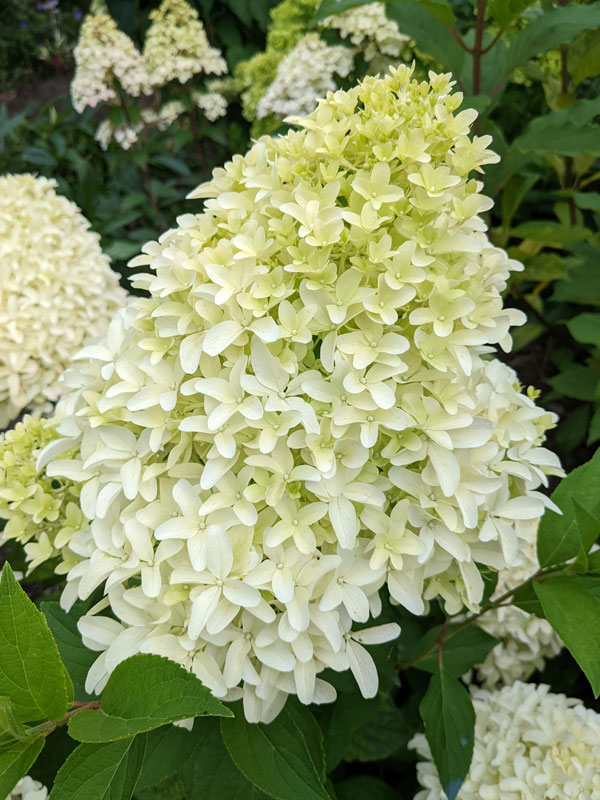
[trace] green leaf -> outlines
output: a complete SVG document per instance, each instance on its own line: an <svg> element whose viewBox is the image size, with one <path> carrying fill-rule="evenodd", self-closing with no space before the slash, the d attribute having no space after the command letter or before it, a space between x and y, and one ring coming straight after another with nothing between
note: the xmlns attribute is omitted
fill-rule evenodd
<svg viewBox="0 0 600 800"><path fill-rule="evenodd" d="M508 228L514 216L527 194L539 179L540 175L522 175L518 174L512 176L505 184L501 199L501 211L502 227Z"/></svg>
<svg viewBox="0 0 600 800"><path fill-rule="evenodd" d="M143 767L136 786L137 790L155 786L160 783L166 778L178 773L197 746L197 739L192 731L172 725L166 725L148 733Z"/></svg>
<svg viewBox="0 0 600 800"><path fill-rule="evenodd" d="M466 54L441 22L434 18L420 3L412 2L392 2L387 4L386 11L388 18L395 21L402 32L414 39L418 47L431 56L448 70L457 75L462 73Z"/></svg>
<svg viewBox="0 0 600 800"><path fill-rule="evenodd" d="M418 5L431 15L434 18L446 26L451 27L456 19L450 3L446 0L418 0ZM387 11L391 5L404 2L404 0L387 0Z"/></svg>
<svg viewBox="0 0 600 800"><path fill-rule="evenodd" d="M553 388L563 396L568 397L586 402L595 402L598 398L598 391L600 379L600 369L577 365L564 370L553 378L546 380Z"/></svg>
<svg viewBox="0 0 600 800"><path fill-rule="evenodd" d="M505 66L505 75L509 74L518 66L534 56L544 53L560 44L568 44L586 29L595 29L600 27L600 3L596 2L589 5L570 4L564 7L553 8L529 21L523 30L514 37L512 44L508 51Z"/></svg>
<svg viewBox="0 0 600 800"><path fill-rule="evenodd" d="M571 302L583 305L591 305L600 306L600 270L598 270L597 253L589 254L584 260L570 266L567 277L556 284L552 297L552 301L563 302Z"/></svg>
<svg viewBox="0 0 600 800"><path fill-rule="evenodd" d="M600 694L600 599L574 579L562 577L557 577L535 584L534 588L543 608L545 616L571 653L590 682L595 698Z"/></svg>
<svg viewBox="0 0 600 800"><path fill-rule="evenodd" d="M97 653L86 647L83 643L77 627L77 621L80 615L74 608L68 614L61 608L58 602L42 602L40 606L56 642L62 660L73 682L75 699L79 701L97 699L96 697L87 693L84 688L87 674L91 666L97 658Z"/></svg>
<svg viewBox="0 0 600 800"><path fill-rule="evenodd" d="M247 723L240 708L234 719L221 721L221 733L232 760L243 775L259 789L277 800L331 800L324 784L325 774L323 746L319 727L310 711L305 707L290 702L270 725Z"/></svg>
<svg viewBox="0 0 600 800"><path fill-rule="evenodd" d="M17 742L23 742L29 738L28 729L16 717L12 703L9 698L0 696L0 750L13 746Z"/></svg>
<svg viewBox="0 0 600 800"><path fill-rule="evenodd" d="M574 470L563 480L552 494L551 499L562 510L562 516L548 509L540 521L537 540L537 552L539 563L543 567L561 563L577 556L582 548L587 552L593 544L600 531L600 493L598 489L600 482L600 449L590 461Z"/></svg>
<svg viewBox="0 0 600 800"><path fill-rule="evenodd" d="M398 800L398 795L397 790L377 778L366 775L360 775L335 784L335 792L338 800Z"/></svg>
<svg viewBox="0 0 600 800"><path fill-rule="evenodd" d="M597 442L600 438L600 407L596 407L589 426L587 441L587 445L589 446Z"/></svg>
<svg viewBox="0 0 600 800"><path fill-rule="evenodd" d="M493 21L501 28L508 28L512 22L520 16L524 10L533 4L536 0L489 0L486 8L486 12Z"/></svg>
<svg viewBox="0 0 600 800"><path fill-rule="evenodd" d="M123 260L127 260L140 252L140 247L139 243L133 241L121 239L111 241L104 249L104 251L111 259L119 261Z"/></svg>
<svg viewBox="0 0 600 800"><path fill-rule="evenodd" d="M512 604L523 610L540 618L544 618L543 610L535 592L532 584L530 584L517 591L512 597Z"/></svg>
<svg viewBox="0 0 600 800"><path fill-rule="evenodd" d="M450 624L446 628L446 637L443 642L442 653L443 664L446 672L455 677L460 677L475 665L482 663L498 641L480 628L473 624L453 634L453 629L459 626ZM437 642L443 626L438 625L428 631L417 644L413 658L415 668L432 673L437 673L439 660Z"/></svg>
<svg viewBox="0 0 600 800"><path fill-rule="evenodd" d="M22 777L26 775L44 747L45 739L42 735L34 738L30 736L24 741L0 752L0 797L7 798L16 784Z"/></svg>
<svg viewBox="0 0 600 800"><path fill-rule="evenodd" d="M71 753L58 772L54 784L49 800L73 800L77 798L88 800L131 800L143 763L147 736L143 734L122 740L96 744L81 744Z"/></svg>
<svg viewBox="0 0 600 800"><path fill-rule="evenodd" d="M69 721L69 734L75 739L82 742L100 742L117 740L150 730L181 719L202 715L233 716L230 710L211 695L210 691L192 674L176 663L158 655L142 654L131 657L117 665L109 678L102 695L101 709L86 709L73 716Z"/></svg>
<svg viewBox="0 0 600 800"><path fill-rule="evenodd" d="M420 705L420 712L425 728L425 733L442 786L449 800L455 800L462 784L469 771L473 752L475 715L470 695L461 682L442 667L441 671L431 677L427 691Z"/></svg>
<svg viewBox="0 0 600 800"><path fill-rule="evenodd" d="M535 241L542 242L548 246L568 244L591 238L592 233L588 228L577 226L565 227L561 223L549 220L533 220L521 224L511 230L511 236Z"/></svg>
<svg viewBox="0 0 600 800"><path fill-rule="evenodd" d="M574 316L567 322L567 326L571 334L575 340L581 343L590 344L600 347L600 314L588 313L584 313Z"/></svg>
<svg viewBox="0 0 600 800"><path fill-rule="evenodd" d="M600 30L588 30L579 35L569 48L568 53L568 68L572 81L576 85L582 82L585 78L597 76L600 72Z"/></svg>
<svg viewBox="0 0 600 800"><path fill-rule="evenodd" d="M600 212L600 193L586 192L573 192L572 196L577 207L584 210L591 210L595 212ZM600 128L598 128L599 132Z"/></svg>
<svg viewBox="0 0 600 800"><path fill-rule="evenodd" d="M363 4L363 0L323 0L319 6L314 19L321 20L329 16L339 14ZM372 0L367 0L367 3L374 1Z"/></svg>
<svg viewBox="0 0 600 800"><path fill-rule="evenodd" d="M252 785L235 766L223 742L217 721L213 719L205 719L196 723L191 734L194 738L195 746L194 756L186 762L183 773L187 797L192 798L204 798L212 800L265 800L269 797Z"/></svg>
<svg viewBox="0 0 600 800"><path fill-rule="evenodd" d="M164 154L161 154L154 156L150 159L150 163L159 166L166 168L177 174L185 176L190 175L191 171L185 162L180 159Z"/></svg>
<svg viewBox="0 0 600 800"><path fill-rule="evenodd" d="M570 155L575 156L583 153L600 154L598 139L599 127L592 122L600 112L600 98L578 100L567 109L556 110L548 114L536 117L528 124L523 132L512 144L511 150L531 151L542 153L555 152L561 155Z"/></svg>
<svg viewBox="0 0 600 800"><path fill-rule="evenodd" d="M24 722L61 718L66 712L73 695L73 686L59 655L58 649L43 615L30 600L14 577L11 567L7 562L3 568L0 583L0 694L11 698L17 719Z"/></svg>

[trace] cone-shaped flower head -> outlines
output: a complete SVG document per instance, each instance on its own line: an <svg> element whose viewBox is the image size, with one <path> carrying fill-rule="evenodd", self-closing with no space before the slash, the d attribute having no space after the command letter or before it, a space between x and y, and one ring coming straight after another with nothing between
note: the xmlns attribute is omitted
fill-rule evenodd
<svg viewBox="0 0 600 800"><path fill-rule="evenodd" d="M581 700L551 693L548 686L518 682L513 685L491 693L482 689L473 690L473 702L476 714L474 750L469 773L457 796L457 800L545 800L552 798L563 800L594 800L600 796L600 714L583 706ZM426 760L417 766L418 781L424 789L417 793L414 800L448 800L443 790L424 734L417 734L409 744Z"/></svg>
<svg viewBox="0 0 600 800"><path fill-rule="evenodd" d="M75 204L55 192L56 181L24 174L0 177L0 429L25 407L56 399L58 392L57 379L87 336L94 336L104 332L113 313L124 303L126 295L99 244L99 236L89 230L89 224Z"/></svg>
<svg viewBox="0 0 600 800"><path fill-rule="evenodd" d="M81 27L78 43L74 50L75 72L70 91L74 108L80 113L88 106L95 108L99 103L112 101L117 98L116 80L127 94L136 97L142 94L151 94L152 87L146 65L142 56L131 39L121 31L106 9L98 8L98 10L86 16Z"/></svg>
<svg viewBox="0 0 600 800"><path fill-rule="evenodd" d="M398 633L395 625L352 632L352 626L380 613L379 590L386 584L394 601L419 614L429 599L441 594L450 612L477 607L484 587L476 562L502 568L520 563L525 542L521 521L540 517L548 500L535 489L560 465L540 444L553 419L519 391L513 371L489 357L494 343L510 346L509 327L521 315L503 308L501 294L514 263L488 242L480 212L491 207L469 172L495 160L487 138L467 137L475 112L454 113L461 102L446 74L418 84L404 66L383 78L371 77L349 91L333 93L284 137L260 139L245 156L236 157L193 194L207 199L205 212L187 215L131 263L152 269L136 281L150 296L136 300L112 321L107 338L82 351L80 365L65 376L74 393L64 403L59 430L80 455L50 462L46 472L82 482L81 507L91 526L70 541L81 562L70 571L65 604L103 586L114 617L86 616L80 624L87 643L103 652L88 676L88 687L100 685L118 661L139 650L165 654L193 669L218 696L243 696L248 719L272 719L290 692L306 703L332 700L334 690L316 676L323 668L352 669L366 697L377 692L377 674L363 643L376 643Z"/></svg>
<svg viewBox="0 0 600 800"><path fill-rule="evenodd" d="M198 12L184 0L163 0L160 6L150 13L151 25L145 37L144 57L154 85L161 86L172 80L177 80L181 83L187 82L192 76L201 72L207 74L224 74L228 69L219 49L210 46L204 27L198 16Z"/></svg>

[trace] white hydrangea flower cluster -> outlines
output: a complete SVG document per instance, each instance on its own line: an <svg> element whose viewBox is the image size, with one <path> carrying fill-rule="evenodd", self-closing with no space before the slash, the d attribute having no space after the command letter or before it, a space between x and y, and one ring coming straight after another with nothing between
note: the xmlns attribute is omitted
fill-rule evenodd
<svg viewBox="0 0 600 800"><path fill-rule="evenodd" d="M48 796L48 789L40 783L29 776L24 776L17 784L5 800L45 800Z"/></svg>
<svg viewBox="0 0 600 800"><path fill-rule="evenodd" d="M387 18L384 2L375 2L353 8L338 14L326 18L322 23L323 27L338 30L343 38L347 38L364 52L365 60L370 61L380 54L395 58L399 57L406 44L411 38L401 33L395 21Z"/></svg>
<svg viewBox="0 0 600 800"><path fill-rule="evenodd" d="M117 100L116 79L126 93L133 97L152 94L153 87L144 58L127 35L118 29L116 22L105 10L86 15L81 27L78 43L74 50L75 72L70 89L73 106L77 112L82 113L86 106L94 108L100 103Z"/></svg>
<svg viewBox="0 0 600 800"><path fill-rule="evenodd" d="M223 74L227 72L227 65L218 49L210 46L204 27L198 16L198 12L184 0L163 0L160 6L150 13L151 25L145 37L144 56L154 86L162 86L171 81L176 80L183 84L200 72L207 74Z"/></svg>
<svg viewBox="0 0 600 800"><path fill-rule="evenodd" d="M354 59L352 50L342 46L329 46L315 33L308 33L298 43L282 60L277 69L276 77L258 103L256 115L260 119L272 114L283 119L290 115L300 115L307 114L314 110L319 98L336 89L334 74L345 78L353 68Z"/></svg>
<svg viewBox="0 0 600 800"><path fill-rule="evenodd" d="M562 642L547 620L539 618L513 605L508 605L487 611L478 621L478 625L484 630L500 640L476 671L478 679L489 690L500 684L510 685L518 680L525 680L531 676L534 671L542 669L546 659L556 656L563 647ZM500 572L495 597L499 597L521 584L533 575L539 568L536 551L537 522L528 526L531 537L528 545L523 550L523 562L521 566Z"/></svg>
<svg viewBox="0 0 600 800"><path fill-rule="evenodd" d="M457 796L457 800L546 800L553 797L557 800L600 800L600 714L584 706L579 699L568 698L564 695L550 693L548 686L519 682L492 693L482 689L472 691L476 717L474 750L470 771ZM417 793L414 800L446 800L447 796L441 786L425 736L419 733L409 744L425 761L417 765L417 777L423 789Z"/></svg>
<svg viewBox="0 0 600 800"><path fill-rule="evenodd" d="M365 697L377 692L377 672L363 644L385 640L399 633L396 624L353 632L381 610L379 591L385 584L393 600L419 615L429 600L441 594L450 613L479 604L484 587L476 561L501 569L521 562L523 520L539 518L549 500L535 489L560 470L557 459L540 445L553 419L518 389L514 372L491 356L494 344L510 345L509 327L523 315L503 308L501 293L511 270L521 266L490 245L479 213L492 205L468 173L498 159L487 148L491 137L468 138L475 111L456 113L463 96L452 93L450 76L430 74L430 83L411 80L412 70L402 66L383 78L369 77L349 91L330 94L309 117L294 120L301 130L259 140L245 156L237 156L191 195L207 199L205 213L187 215L130 263L152 269L135 280L148 294L114 317L106 337L84 348L64 379L71 392L61 406L60 436L40 459L47 473L81 483L81 507L91 526L73 535L69 546L81 561L69 571L64 606L104 586L105 599L79 623L87 645L102 651L88 675L88 689L100 688L117 662L138 651L164 654L193 670L218 697L243 697L248 720L272 719L292 692L304 703L333 700L334 689L317 676L323 669L352 670Z"/></svg>
<svg viewBox="0 0 600 800"><path fill-rule="evenodd" d="M194 93L193 98L195 104L203 113L209 121L213 121L226 115L228 103L226 99L221 93L214 91Z"/></svg>
<svg viewBox="0 0 600 800"><path fill-rule="evenodd" d="M126 293L119 285L118 276L111 270L109 258L101 252L98 235L89 230L89 224L75 204L55 192L56 181L23 173L0 177L0 428L4 427L25 407L56 400L58 395L57 379L88 335L98 335L106 330L110 316L125 303Z"/></svg>

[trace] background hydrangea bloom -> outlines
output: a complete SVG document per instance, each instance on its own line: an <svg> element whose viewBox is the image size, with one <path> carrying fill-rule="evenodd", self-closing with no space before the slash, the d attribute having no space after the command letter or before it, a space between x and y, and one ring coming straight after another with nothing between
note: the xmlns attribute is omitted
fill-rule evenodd
<svg viewBox="0 0 600 800"><path fill-rule="evenodd" d="M490 689L500 684L511 684L518 680L527 680L535 670L543 669L546 659L556 656L562 648L562 642L547 620L535 616L513 605L509 605L486 612L478 621L478 625L500 641L488 655L483 663L476 668L477 677L483 683L484 687ZM523 562L521 566L500 572L495 594L497 598L519 585L532 576L539 568L536 552L536 542L537 524L530 525L530 545L523 550Z"/></svg>
<svg viewBox="0 0 600 800"><path fill-rule="evenodd" d="M57 379L86 337L103 333L114 311L125 303L126 293L119 285L117 276L110 268L109 258L101 252L98 235L89 230L89 224L75 204L55 192L56 181L25 174L0 177L0 428L4 426L25 407L56 399L58 395Z"/></svg>
<svg viewBox="0 0 600 800"><path fill-rule="evenodd" d="M386 17L385 4L380 2L375 2L364 5L349 9L339 14L328 17L322 22L323 27L337 29L343 38L348 38L350 42L364 51L365 59L370 61L380 54L398 58L411 38L400 32L396 22Z"/></svg>
<svg viewBox="0 0 600 800"><path fill-rule="evenodd" d="M441 595L449 612L477 608L484 588L476 562L500 569L520 564L528 541L522 522L540 517L549 500L535 489L560 470L557 459L540 445L553 419L521 392L512 370L491 357L495 343L510 347L509 327L522 315L503 308L501 294L510 271L520 266L488 242L480 212L491 206L470 172L498 159L487 149L491 137L467 137L476 112L455 113L461 101L448 76L431 74L429 84L411 80L411 70L402 66L383 78L371 77L349 91L331 94L286 137L260 139L245 156L235 158L192 194L207 199L204 214L188 214L131 263L153 271L136 277L136 285L149 291L113 318L106 337L80 351L80 363L64 377L71 394L64 400L58 429L73 455L56 459L50 450L46 474L81 482L81 508L91 525L73 535L69 546L80 560L69 572L64 605L103 586L115 619L91 613L79 622L86 643L102 652L88 676L88 688L101 687L117 662L138 651L161 653L191 668L219 697L243 697L247 718L271 720L292 692L304 703L333 700L334 689L316 676L326 667L352 670L365 697L377 692L377 671L364 645L397 636L396 624L352 631L380 612L379 590L386 585L393 600L419 615L430 599Z"/></svg>
<svg viewBox="0 0 600 800"><path fill-rule="evenodd" d="M551 694L548 686L518 683L491 693L482 689L473 690L473 701L476 714L474 751L470 771L457 796L457 800L544 800L548 798L592 800L600 796L600 714L584 707L579 699L571 699L562 694ZM425 736L419 733L410 744L425 761L418 765L418 779L424 789L415 795L415 800L446 800L446 795L440 784Z"/></svg>
<svg viewBox="0 0 600 800"><path fill-rule="evenodd" d="M132 41L126 34L119 30L115 21L108 13L106 9L100 8L96 12L86 16L81 27L78 43L74 51L76 68L70 91L74 109L80 113L88 106L94 108L100 103L117 99L116 79L127 94L136 97L142 94L152 94L152 85L146 63Z"/></svg>
<svg viewBox="0 0 600 800"><path fill-rule="evenodd" d="M144 59L150 73L152 85L161 86L173 80L177 80L182 84L188 81L192 76L201 72L208 74L222 74L227 72L227 65L218 49L210 46L204 27L198 16L198 12L184 0L163 0L160 6L149 14L151 24L146 34L144 46Z"/></svg>

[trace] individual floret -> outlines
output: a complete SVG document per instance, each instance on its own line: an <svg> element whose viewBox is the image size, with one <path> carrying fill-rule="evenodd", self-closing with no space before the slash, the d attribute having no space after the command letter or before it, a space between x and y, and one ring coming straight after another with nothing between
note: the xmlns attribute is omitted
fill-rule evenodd
<svg viewBox="0 0 600 800"><path fill-rule="evenodd" d="M473 690L473 702L476 714L474 751L469 773L457 796L457 800L546 800L553 797L557 800L598 800L600 796L600 714L584 706L581 700L551 693L548 686L517 682L513 685L491 693L482 689ZM423 789L416 794L415 800L446 800L447 796L441 786L424 734L417 734L409 745L425 760L417 766L417 777Z"/></svg>
<svg viewBox="0 0 600 800"><path fill-rule="evenodd" d="M112 313L125 303L126 294L119 286L117 274L111 270L109 258L101 252L98 235L89 230L89 224L75 204L55 192L56 181L25 174L0 177L0 429L26 407L56 400L59 392L57 379L86 338L105 332Z"/></svg>
<svg viewBox="0 0 600 800"><path fill-rule="evenodd" d="M40 783L29 776L24 776L17 784L5 800L45 800L48 796L48 789Z"/></svg>

